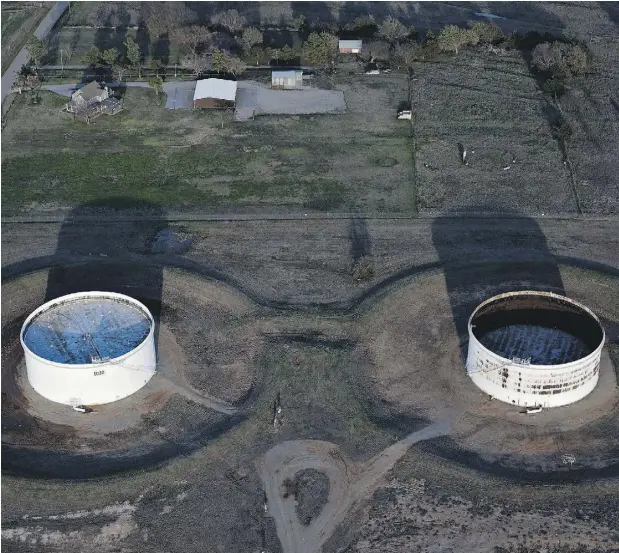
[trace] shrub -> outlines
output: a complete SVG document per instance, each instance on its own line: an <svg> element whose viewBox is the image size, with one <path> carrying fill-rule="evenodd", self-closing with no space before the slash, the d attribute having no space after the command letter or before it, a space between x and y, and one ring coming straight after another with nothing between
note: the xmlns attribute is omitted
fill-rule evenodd
<svg viewBox="0 0 619 553"><path fill-rule="evenodd" d="M560 97L564 94L566 90L565 86L562 81L556 78L552 78L544 82L543 87L544 92L556 98Z"/></svg>
<svg viewBox="0 0 619 553"><path fill-rule="evenodd" d="M485 44L495 44L501 41L505 36L501 29L486 22L475 22L471 27L471 31L477 35L480 43Z"/></svg>
<svg viewBox="0 0 619 553"><path fill-rule="evenodd" d="M539 72L551 74L554 78L565 78L570 76L581 75L586 72L588 64L588 58L587 53L581 45L575 44L568 44L555 41L551 43L547 42L538 45L533 49L532 58L532 64Z"/></svg>

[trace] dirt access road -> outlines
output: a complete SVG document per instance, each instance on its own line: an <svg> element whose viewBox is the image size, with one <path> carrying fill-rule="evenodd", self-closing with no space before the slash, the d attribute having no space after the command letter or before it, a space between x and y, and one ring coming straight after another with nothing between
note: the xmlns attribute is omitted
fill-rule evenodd
<svg viewBox="0 0 619 553"><path fill-rule="evenodd" d="M411 434L362 464L355 464L347 460L336 445L328 442L309 440L290 441L279 444L267 452L258 467L264 484L270 515L274 518L283 551L287 553L319 553L325 543L351 510L355 509L375 491L383 477L407 451L415 443L447 434L449 425L439 422ZM293 479L296 473L305 469L314 469L325 474L329 479L329 498L319 516L304 527L296 515L294 496L290 495L286 498L282 497L283 483L286 479Z"/></svg>

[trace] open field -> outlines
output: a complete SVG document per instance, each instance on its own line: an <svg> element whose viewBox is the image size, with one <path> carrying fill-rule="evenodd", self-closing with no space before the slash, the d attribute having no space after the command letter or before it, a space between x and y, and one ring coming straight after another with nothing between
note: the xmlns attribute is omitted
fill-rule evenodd
<svg viewBox="0 0 619 553"><path fill-rule="evenodd" d="M406 77L395 75L379 80L361 75L336 84L343 92L348 112L335 116L258 117L255 121L232 122L227 113L201 111L170 111L155 105L153 91L132 89L126 91L123 111L116 117L101 117L89 126L60 113L64 98L45 93L42 105L29 106L25 95L16 99L3 134L3 213L7 215L39 209L68 208L91 200L126 194L129 189L134 200L153 202L171 208L208 211L235 210L249 207L265 210L394 212L408 214L415 212L409 123L395 120L396 105L407 95Z"/></svg>
<svg viewBox="0 0 619 553"><path fill-rule="evenodd" d="M484 206L489 211L514 210L521 213L576 212L576 205L569 183L569 171L564 165L560 147L553 137L547 113L547 102L518 51L508 56L463 52L459 57L435 63L417 64L412 96L415 113L416 157L421 209L435 210L448 209L456 210L464 205ZM467 150L468 166L462 163L459 145Z"/></svg>
<svg viewBox="0 0 619 553"><path fill-rule="evenodd" d="M569 153L574 169L576 185L583 211L591 213L619 213L619 69L619 38L614 38L601 45L595 42L590 45L594 58L593 67L591 73L579 79L575 86L571 88L561 102L565 116L572 130ZM615 9L619 10L619 6L615 5Z"/></svg>
<svg viewBox="0 0 619 553"><path fill-rule="evenodd" d="M28 39L48 11L51 3L46 6L39 7L31 3L24 2L24 5L20 6L17 2L5 2L2 4L1 51L1 74L5 72L17 54L25 44Z"/></svg>

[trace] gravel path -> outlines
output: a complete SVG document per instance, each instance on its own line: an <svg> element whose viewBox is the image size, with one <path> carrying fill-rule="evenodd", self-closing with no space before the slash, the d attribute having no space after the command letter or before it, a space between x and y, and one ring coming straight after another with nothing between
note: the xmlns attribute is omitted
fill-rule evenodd
<svg viewBox="0 0 619 553"><path fill-rule="evenodd" d="M353 507L370 497L383 477L407 451L415 443L447 434L449 429L445 423L436 423L409 435L361 465L355 465L343 455L334 443L312 440L287 441L274 447L265 454L259 468L267 497L269 514L274 518L282 548L287 553L319 553L324 544ZM319 515L305 527L297 517L294 497L291 495L284 499L282 495L283 483L287 478L294 479L296 473L311 468L325 474L329 479L329 500Z"/></svg>
<svg viewBox="0 0 619 553"><path fill-rule="evenodd" d="M7 95L11 92L15 79L15 73L21 69L21 67L29 61L30 57L25 46L17 55L7 70L2 76L1 83L1 101L3 102ZM56 2L56 3L42 21L33 34L40 39L45 38L68 6L69 2L66 1Z"/></svg>
<svg viewBox="0 0 619 553"><path fill-rule="evenodd" d="M70 98L73 93L87 84L88 83L65 83L67 84L43 85L41 89L52 92ZM150 85L146 82L111 82L106 84L111 88L128 87L150 88ZM165 84L164 89L165 91Z"/></svg>
<svg viewBox="0 0 619 553"><path fill-rule="evenodd" d="M238 83L235 116L235 120L246 120L251 118L255 115L299 115L333 113L343 113L346 109L343 91L308 88L301 90L272 90L257 82L251 81L243 81Z"/></svg>

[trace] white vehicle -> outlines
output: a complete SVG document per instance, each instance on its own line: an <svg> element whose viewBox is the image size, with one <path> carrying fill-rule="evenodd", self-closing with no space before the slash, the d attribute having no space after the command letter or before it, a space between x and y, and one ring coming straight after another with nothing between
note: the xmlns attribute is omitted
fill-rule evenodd
<svg viewBox="0 0 619 553"><path fill-rule="evenodd" d="M525 411L526 414L534 414L542 412L543 408L540 406L536 406L532 407L527 407Z"/></svg>
<svg viewBox="0 0 619 553"><path fill-rule="evenodd" d="M399 112L398 113L397 117L399 120L402 119L411 120L412 118L412 111L410 110L404 110Z"/></svg>

